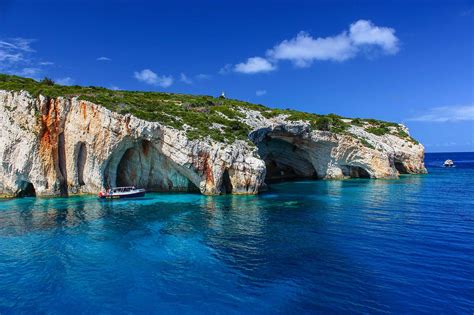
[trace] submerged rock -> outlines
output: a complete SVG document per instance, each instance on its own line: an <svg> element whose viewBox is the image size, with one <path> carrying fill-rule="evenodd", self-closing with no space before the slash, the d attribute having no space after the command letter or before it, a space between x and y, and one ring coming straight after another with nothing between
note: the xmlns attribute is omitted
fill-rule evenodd
<svg viewBox="0 0 474 315"><path fill-rule="evenodd" d="M390 133L382 135L371 134L362 126L353 125L344 133L314 130L306 120L291 121L284 115L268 118L264 117L261 112L246 108L238 108L242 115L239 119L251 128L248 141L237 140L230 144L206 138L190 140L185 130L172 128L158 122L150 122L128 114L122 115L97 104L80 99L76 96L51 98L43 96L34 97L25 91L0 91L0 191L1 196L48 195L68 195L97 192L108 187L132 185L154 191L197 191L209 195L228 193L237 194L255 194L264 189L267 182L297 178L340 179L350 177L395 178L402 173L425 173L424 159L424 149L422 145ZM405 127L401 126L405 135L409 133Z"/></svg>

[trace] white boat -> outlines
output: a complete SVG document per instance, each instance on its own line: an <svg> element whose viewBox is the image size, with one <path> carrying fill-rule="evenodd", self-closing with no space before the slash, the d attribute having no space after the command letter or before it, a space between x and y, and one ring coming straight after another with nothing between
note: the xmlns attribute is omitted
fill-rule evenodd
<svg viewBox="0 0 474 315"><path fill-rule="evenodd" d="M444 163L444 167L454 167L454 162L450 159L446 160Z"/></svg>
<svg viewBox="0 0 474 315"><path fill-rule="evenodd" d="M103 191L99 192L98 197L101 199L113 199L130 198L141 197L145 196L146 191L144 190L146 189L137 189L137 188L133 186L128 186L130 187L117 187Z"/></svg>

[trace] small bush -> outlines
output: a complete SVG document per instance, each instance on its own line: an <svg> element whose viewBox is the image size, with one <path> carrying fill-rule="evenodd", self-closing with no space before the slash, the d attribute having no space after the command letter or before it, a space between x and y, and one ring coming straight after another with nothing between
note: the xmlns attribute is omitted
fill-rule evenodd
<svg viewBox="0 0 474 315"><path fill-rule="evenodd" d="M329 131L330 129L330 125L331 121L328 117L322 116L323 117L319 117L314 121L313 128L318 129L316 130Z"/></svg>
<svg viewBox="0 0 474 315"><path fill-rule="evenodd" d="M363 123L361 119L357 118L353 119L352 118L351 124L357 126L363 126Z"/></svg>
<svg viewBox="0 0 474 315"><path fill-rule="evenodd" d="M339 118L334 116L332 116L331 122L331 126L330 130L333 132L337 133L341 133L345 132L349 125Z"/></svg>
<svg viewBox="0 0 474 315"><path fill-rule="evenodd" d="M50 86L54 86L55 84L55 82L51 79L47 77L44 77L40 82L40 84Z"/></svg>
<svg viewBox="0 0 474 315"><path fill-rule="evenodd" d="M384 135L388 133L389 133L389 129L387 127L383 126L372 126L365 129L365 130L370 133L380 136Z"/></svg>
<svg viewBox="0 0 474 315"><path fill-rule="evenodd" d="M365 146L371 149L375 149L376 148L365 139L360 139L361 143Z"/></svg>

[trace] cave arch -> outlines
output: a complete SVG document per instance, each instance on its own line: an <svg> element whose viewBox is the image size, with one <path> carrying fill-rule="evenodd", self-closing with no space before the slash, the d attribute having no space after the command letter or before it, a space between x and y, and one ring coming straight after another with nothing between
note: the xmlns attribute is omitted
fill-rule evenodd
<svg viewBox="0 0 474 315"><path fill-rule="evenodd" d="M345 177L354 178L371 178L371 176L369 172L365 169L363 167L351 165L342 165L341 168L342 172Z"/></svg>
<svg viewBox="0 0 474 315"><path fill-rule="evenodd" d="M76 162L77 178L78 184L81 186L85 185L84 178L84 170L87 158L87 148L85 143L80 141L79 145Z"/></svg>
<svg viewBox="0 0 474 315"><path fill-rule="evenodd" d="M105 166L103 173L103 186L107 188L121 186L134 186L147 189L148 191L171 192L169 191L182 192L199 192L199 182L197 177L193 178L189 171L179 166L166 156L155 146L149 140L144 140L132 141L128 140L117 147L109 158Z"/></svg>
<svg viewBox="0 0 474 315"><path fill-rule="evenodd" d="M17 197L36 197L36 192L34 186L31 182L23 181L22 181L20 185L20 190L17 195Z"/></svg>
<svg viewBox="0 0 474 315"><path fill-rule="evenodd" d="M135 146L126 150L123 155L117 167L116 180L116 186L140 186L140 178L143 168L141 165L141 158L139 150Z"/></svg>
<svg viewBox="0 0 474 315"><path fill-rule="evenodd" d="M394 161L394 166L399 173L400 174L409 174L409 173L403 162L398 161Z"/></svg>
<svg viewBox="0 0 474 315"><path fill-rule="evenodd" d="M292 139L282 139L267 135L264 139L257 144L258 152L260 156L264 161L266 166L266 173L265 182L269 183L273 182L294 180L301 179L316 179L318 175L306 151L290 141Z"/></svg>
<svg viewBox="0 0 474 315"><path fill-rule="evenodd" d="M230 177L228 169L226 169L223 174L222 179L222 185L221 192L227 194L231 194L233 191L233 186Z"/></svg>

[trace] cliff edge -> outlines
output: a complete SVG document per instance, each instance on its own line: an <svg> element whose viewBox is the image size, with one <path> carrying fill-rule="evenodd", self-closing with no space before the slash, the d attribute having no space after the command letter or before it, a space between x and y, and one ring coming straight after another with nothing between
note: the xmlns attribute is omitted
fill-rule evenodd
<svg viewBox="0 0 474 315"><path fill-rule="evenodd" d="M50 85L19 77L0 75L0 194L5 197L32 195L42 196L93 193L108 187L134 185L152 191L194 191L209 195L229 193L238 194L256 194L274 181L304 178L337 179L360 177L375 178L396 178L401 174L425 173L423 146L409 136L407 128L402 125L370 119L352 119L331 115L324 116L289 110L279 110L233 100L177 94L112 91L100 88L69 87Z"/></svg>

